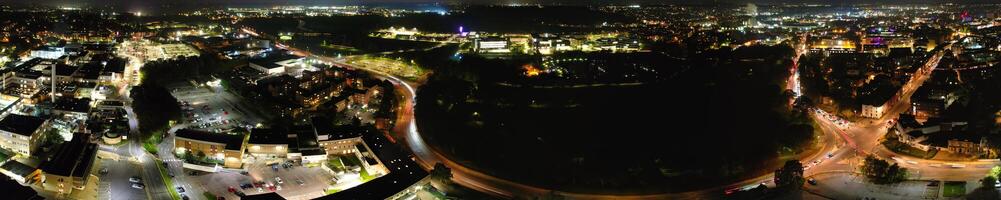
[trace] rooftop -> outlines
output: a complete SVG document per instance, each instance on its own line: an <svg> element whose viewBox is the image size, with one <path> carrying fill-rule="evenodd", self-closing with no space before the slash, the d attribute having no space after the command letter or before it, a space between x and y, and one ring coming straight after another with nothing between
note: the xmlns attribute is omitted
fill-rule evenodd
<svg viewBox="0 0 1001 200"><path fill-rule="evenodd" d="M2 165L0 165L0 169L1 169L5 170L22 177L26 177L32 173L37 169L35 168L22 163L15 160L11 160L7 162L6 162Z"/></svg>
<svg viewBox="0 0 1001 200"><path fill-rule="evenodd" d="M243 136L225 134L219 133L213 133L201 131L190 129L180 129L175 132L176 137L184 139L223 144L225 145L225 149L230 150L241 150L243 143Z"/></svg>
<svg viewBox="0 0 1001 200"><path fill-rule="evenodd" d="M280 67L282 66L275 63L279 62L292 59L298 59L302 57L285 53L279 52L276 53L270 53L262 57L253 58L249 60L249 62L269 69Z"/></svg>
<svg viewBox="0 0 1001 200"><path fill-rule="evenodd" d="M273 129L267 128L253 128L250 132L248 143L253 144L287 144L287 135Z"/></svg>
<svg viewBox="0 0 1001 200"><path fill-rule="evenodd" d="M37 192L33 189L29 187L24 186L9 178L0 178L0 188L4 188L3 196L8 199L38 200L46 199L45 198L38 196Z"/></svg>
<svg viewBox="0 0 1001 200"><path fill-rule="evenodd" d="M90 110L90 105L91 99L87 98L83 98L79 99L75 98L57 98L54 107L55 110L67 111L71 112L88 113Z"/></svg>
<svg viewBox="0 0 1001 200"><path fill-rule="evenodd" d="M96 155L97 145L88 141L89 136L82 133L76 133L71 141L62 144L51 159L43 163L40 168L46 174L51 174L63 176L78 177L85 177L85 175L89 173Z"/></svg>
<svg viewBox="0 0 1001 200"><path fill-rule="evenodd" d="M1 120L0 121L0 130L9 132L25 136L29 136L37 130L46 120L42 118L31 116L11 114Z"/></svg>

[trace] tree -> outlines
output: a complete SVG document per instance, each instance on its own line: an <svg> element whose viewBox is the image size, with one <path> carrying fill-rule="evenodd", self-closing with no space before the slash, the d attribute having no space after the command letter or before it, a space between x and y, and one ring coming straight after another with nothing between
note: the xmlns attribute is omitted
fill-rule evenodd
<svg viewBox="0 0 1001 200"><path fill-rule="evenodd" d="M997 183L997 179L995 177L989 176L987 176L982 179L981 180L981 188L987 189L990 190L995 190L995 184Z"/></svg>
<svg viewBox="0 0 1001 200"><path fill-rule="evenodd" d="M199 160L204 160L206 156L206 154L202 151L197 151L195 155Z"/></svg>
<svg viewBox="0 0 1001 200"><path fill-rule="evenodd" d="M872 156L867 156L861 169L863 174L871 181L878 184L884 184L897 183L906 180L907 174L907 170L898 166L896 163L891 164L884 160L876 158Z"/></svg>
<svg viewBox="0 0 1001 200"><path fill-rule="evenodd" d="M775 172L774 181L777 188L782 188L797 189L801 187L805 181L803 175L803 167L801 163L797 160L788 160L783 167Z"/></svg>
<svg viewBox="0 0 1001 200"><path fill-rule="evenodd" d="M44 142L42 143L46 144L42 146L48 146L63 143L65 140L59 132L59 130L55 128L50 128L44 132L44 137L43 135Z"/></svg>
<svg viewBox="0 0 1001 200"><path fill-rule="evenodd" d="M446 166L442 163L438 162L440 163L436 163L431 171L431 174L432 178L441 182L444 183L450 182L453 176L451 172L451 169Z"/></svg>

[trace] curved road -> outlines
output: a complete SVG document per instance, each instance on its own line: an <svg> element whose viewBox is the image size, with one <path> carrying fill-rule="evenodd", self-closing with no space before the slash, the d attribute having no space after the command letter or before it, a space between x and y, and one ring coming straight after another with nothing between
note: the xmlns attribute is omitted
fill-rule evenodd
<svg viewBox="0 0 1001 200"><path fill-rule="evenodd" d="M442 163L452 169L454 182L466 187L489 194L507 198L544 196L554 191L547 189L518 183L489 175L466 167L449 159L426 144L416 128L416 121L413 117L416 91L413 82L405 81L386 73L348 64L341 59L317 55L291 47L284 48L297 54L308 56L342 67L368 71L380 79L392 81L401 97L396 125L393 129L391 138L405 139L405 143L416 156L416 161L429 171L435 163ZM879 125L885 123L888 117L873 121L867 126L849 127L847 131L815 114L814 119L819 123L825 139L822 148L811 155L800 157L806 167L810 167L805 170L807 176L824 173L853 171L853 160L864 154L867 149L874 149L885 128ZM644 195L613 195L555 192L562 196L573 199L710 199L721 198L724 190L761 184L770 184L773 175L768 174L728 185L687 192ZM903 88L901 99L906 99L928 76L924 75L914 79ZM940 52L926 62L927 71L933 70L941 56ZM899 114L899 105L892 105L891 113L886 116ZM842 144L850 144L848 148L839 148ZM253 35L259 34L243 29ZM798 83L788 85L798 87Z"/></svg>

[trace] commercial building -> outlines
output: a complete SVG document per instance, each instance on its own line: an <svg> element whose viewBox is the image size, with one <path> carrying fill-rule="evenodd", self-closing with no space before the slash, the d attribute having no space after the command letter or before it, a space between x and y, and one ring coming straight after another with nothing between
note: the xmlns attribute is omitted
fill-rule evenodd
<svg viewBox="0 0 1001 200"><path fill-rule="evenodd" d="M475 41L475 51L479 53L509 53L512 51L508 48L509 44L509 40L502 38L483 38Z"/></svg>
<svg viewBox="0 0 1001 200"><path fill-rule="evenodd" d="M30 56L34 58L56 59L57 59L65 55L65 48L61 47L42 47L42 48L35 50L30 51Z"/></svg>
<svg viewBox="0 0 1001 200"><path fill-rule="evenodd" d="M249 66L252 68L269 75L275 75L283 73L287 71L292 71L297 68L302 68L304 64L304 57L301 57L289 54L281 53L272 53L260 58L254 58L249 61Z"/></svg>
<svg viewBox="0 0 1001 200"><path fill-rule="evenodd" d="M39 142L43 137L43 133L48 126L49 120L37 117L23 115L11 114L0 120L0 147L23 155L30 155L36 149Z"/></svg>

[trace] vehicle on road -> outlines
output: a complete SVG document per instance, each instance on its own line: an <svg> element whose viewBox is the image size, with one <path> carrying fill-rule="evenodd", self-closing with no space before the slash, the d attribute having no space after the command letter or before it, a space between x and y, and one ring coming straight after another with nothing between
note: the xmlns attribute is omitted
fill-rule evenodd
<svg viewBox="0 0 1001 200"><path fill-rule="evenodd" d="M185 190L182 186L178 186L177 188L176 186L177 191L179 192L177 193L184 193L185 191Z"/></svg>
<svg viewBox="0 0 1001 200"><path fill-rule="evenodd" d="M132 176L134 177L130 177L129 180L130 182L135 183L139 183L143 180L137 176Z"/></svg>
<svg viewBox="0 0 1001 200"><path fill-rule="evenodd" d="M280 177L276 177L274 178L277 183L279 184L283 184L284 182Z"/></svg>
<svg viewBox="0 0 1001 200"><path fill-rule="evenodd" d="M138 189L144 189L144 185L139 183L134 183L130 186L133 188Z"/></svg>
<svg viewBox="0 0 1001 200"><path fill-rule="evenodd" d="M181 199L184 200L189 200L189 197L183 194L181 194Z"/></svg>
<svg viewBox="0 0 1001 200"><path fill-rule="evenodd" d="M808 183L812 185L817 185L817 181L813 178L811 178L807 180Z"/></svg>

